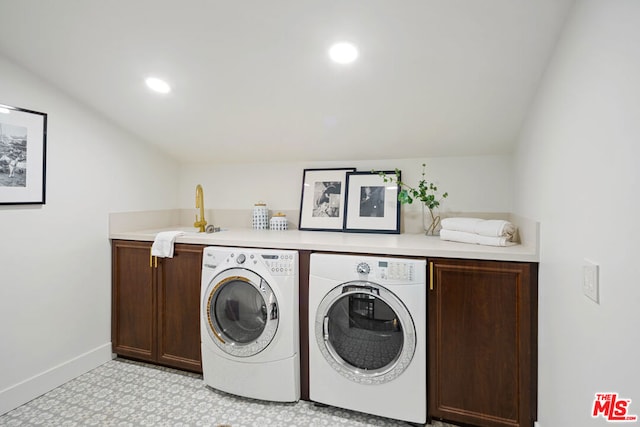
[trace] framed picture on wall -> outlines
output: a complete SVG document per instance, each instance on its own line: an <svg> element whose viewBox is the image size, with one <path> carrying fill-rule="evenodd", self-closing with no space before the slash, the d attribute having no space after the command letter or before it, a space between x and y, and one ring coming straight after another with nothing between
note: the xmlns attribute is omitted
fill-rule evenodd
<svg viewBox="0 0 640 427"><path fill-rule="evenodd" d="M344 231L351 232L383 233L400 234L400 203L398 199L399 189L397 185L389 182L385 183L377 170L370 172L347 172L346 210L345 215ZM383 171L387 176L400 178L400 171Z"/></svg>
<svg viewBox="0 0 640 427"><path fill-rule="evenodd" d="M346 179L347 172L354 172L356 168L337 168L333 169L304 169L302 187L299 230L330 231L342 231L344 222L344 210Z"/></svg>
<svg viewBox="0 0 640 427"><path fill-rule="evenodd" d="M46 137L47 114L29 110L0 104L0 204L45 204Z"/></svg>

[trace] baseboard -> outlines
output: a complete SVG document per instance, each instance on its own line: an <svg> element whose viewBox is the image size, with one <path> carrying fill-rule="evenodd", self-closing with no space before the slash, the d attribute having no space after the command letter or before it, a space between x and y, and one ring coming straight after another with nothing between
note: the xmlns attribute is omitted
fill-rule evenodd
<svg viewBox="0 0 640 427"><path fill-rule="evenodd" d="M78 356L72 359L5 389L0 391L0 415L4 414L50 391L74 378L87 372L107 362L112 359L111 343L107 343L103 345Z"/></svg>

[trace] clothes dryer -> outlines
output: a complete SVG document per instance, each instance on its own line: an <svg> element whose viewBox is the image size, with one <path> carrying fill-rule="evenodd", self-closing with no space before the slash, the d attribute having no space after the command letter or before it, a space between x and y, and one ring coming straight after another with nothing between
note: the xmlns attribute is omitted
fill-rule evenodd
<svg viewBox="0 0 640 427"><path fill-rule="evenodd" d="M309 295L309 374L310 400L321 403L380 416L422 424L426 423L427 396L426 391L426 367L427 363L426 342L427 311L426 300L426 260L331 254L312 254L310 264Z"/></svg>
<svg viewBox="0 0 640 427"><path fill-rule="evenodd" d="M236 248L206 247L203 254L201 298L201 333L203 378L205 384L215 389L241 396L263 400L289 402L297 401L300 397L298 288L298 255L297 251Z"/></svg>

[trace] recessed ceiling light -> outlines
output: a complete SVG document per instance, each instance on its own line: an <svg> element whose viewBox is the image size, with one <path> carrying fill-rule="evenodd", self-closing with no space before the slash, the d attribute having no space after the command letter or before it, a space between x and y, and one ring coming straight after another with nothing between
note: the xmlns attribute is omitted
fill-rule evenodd
<svg viewBox="0 0 640 427"><path fill-rule="evenodd" d="M337 63L344 64L348 64L353 62L357 59L358 55L358 51L356 47L352 44L347 42L340 42L340 43L333 44L329 50L329 55L332 60Z"/></svg>
<svg viewBox="0 0 640 427"><path fill-rule="evenodd" d="M148 77L145 81L147 85L150 89L159 93L165 94L170 92L171 90L170 86L163 80L156 78L152 77Z"/></svg>

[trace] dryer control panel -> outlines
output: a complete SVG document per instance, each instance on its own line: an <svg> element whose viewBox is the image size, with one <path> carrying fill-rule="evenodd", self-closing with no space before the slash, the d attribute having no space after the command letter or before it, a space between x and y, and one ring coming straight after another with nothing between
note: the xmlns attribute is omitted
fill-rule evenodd
<svg viewBox="0 0 640 427"><path fill-rule="evenodd" d="M378 267L380 274L381 279L397 280L412 281L414 280L414 264L404 263L406 262L386 261L378 261Z"/></svg>
<svg viewBox="0 0 640 427"><path fill-rule="evenodd" d="M413 282L415 278L415 267L414 263L404 262L397 260L378 260L372 263L364 262L358 263L355 268L357 274L362 276L371 275L371 277L381 280L398 281Z"/></svg>

